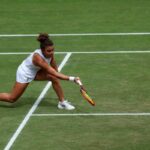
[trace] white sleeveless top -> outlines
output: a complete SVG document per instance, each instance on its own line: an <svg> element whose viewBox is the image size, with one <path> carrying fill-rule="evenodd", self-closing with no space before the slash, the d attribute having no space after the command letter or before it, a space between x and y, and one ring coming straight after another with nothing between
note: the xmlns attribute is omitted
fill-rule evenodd
<svg viewBox="0 0 150 150"><path fill-rule="evenodd" d="M33 63L33 55L36 53L40 55L49 65L51 61L51 58L46 58L42 53L41 49L37 49L27 57L20 65L18 69L24 72L26 77L31 78L31 79L35 78L35 77L37 73L41 68L37 66L36 67Z"/></svg>

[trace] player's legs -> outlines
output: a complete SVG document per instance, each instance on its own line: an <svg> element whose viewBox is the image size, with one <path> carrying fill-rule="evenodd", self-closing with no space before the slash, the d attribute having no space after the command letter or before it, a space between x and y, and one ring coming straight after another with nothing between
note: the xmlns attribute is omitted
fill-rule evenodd
<svg viewBox="0 0 150 150"><path fill-rule="evenodd" d="M59 79L51 75L46 73L45 71L41 70L37 73L37 74L35 78L35 80L40 81L44 80L48 80L52 82L53 89L54 89L60 101L63 101L64 99L64 94L61 86L60 83Z"/></svg>
<svg viewBox="0 0 150 150"><path fill-rule="evenodd" d="M58 107L59 109L63 109L72 110L76 108L74 106L69 103L71 102L66 101L64 98L64 94L58 78L55 77L51 75L46 73L45 71L41 70L37 73L37 74L35 78L35 80L50 80L52 83L53 88L55 91L59 99Z"/></svg>
<svg viewBox="0 0 150 150"><path fill-rule="evenodd" d="M18 99L23 93L27 87L29 83L22 83L16 82L11 92L9 93L0 93L0 101L3 101L13 103L18 100Z"/></svg>

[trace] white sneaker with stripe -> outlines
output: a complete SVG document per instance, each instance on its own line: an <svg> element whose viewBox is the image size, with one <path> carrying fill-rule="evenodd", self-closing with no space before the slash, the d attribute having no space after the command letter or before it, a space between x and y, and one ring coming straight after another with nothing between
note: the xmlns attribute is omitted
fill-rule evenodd
<svg viewBox="0 0 150 150"><path fill-rule="evenodd" d="M60 109L73 110L76 108L72 105L71 104L71 103L66 100L62 101L64 102L59 102L58 105L59 110Z"/></svg>

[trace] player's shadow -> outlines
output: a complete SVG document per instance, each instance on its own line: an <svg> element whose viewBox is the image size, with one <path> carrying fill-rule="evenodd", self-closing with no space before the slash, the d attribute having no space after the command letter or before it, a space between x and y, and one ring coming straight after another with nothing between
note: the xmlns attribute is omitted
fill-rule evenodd
<svg viewBox="0 0 150 150"><path fill-rule="evenodd" d="M44 98L40 104L40 107L56 107L58 102L58 98L54 98L50 97L51 98Z"/></svg>
<svg viewBox="0 0 150 150"><path fill-rule="evenodd" d="M33 97L28 97L24 98L18 99L19 100L14 103L0 102L0 107L7 108L14 108L21 107L25 107L29 106L31 108L34 104L35 103L37 98ZM43 98L41 102L39 104L40 107L56 107L58 102L58 99L53 97L49 97L51 98Z"/></svg>

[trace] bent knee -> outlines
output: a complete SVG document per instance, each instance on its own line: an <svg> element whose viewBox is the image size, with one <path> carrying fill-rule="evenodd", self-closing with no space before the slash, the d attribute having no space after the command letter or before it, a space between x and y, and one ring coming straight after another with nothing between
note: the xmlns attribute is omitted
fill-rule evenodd
<svg viewBox="0 0 150 150"><path fill-rule="evenodd" d="M18 97L10 96L8 99L9 102L11 103L15 103L18 99Z"/></svg>

